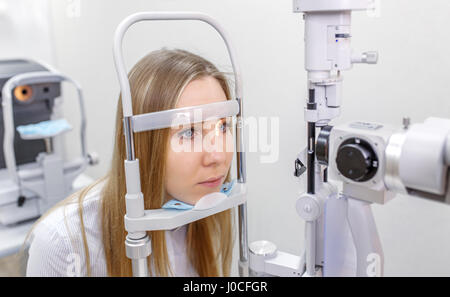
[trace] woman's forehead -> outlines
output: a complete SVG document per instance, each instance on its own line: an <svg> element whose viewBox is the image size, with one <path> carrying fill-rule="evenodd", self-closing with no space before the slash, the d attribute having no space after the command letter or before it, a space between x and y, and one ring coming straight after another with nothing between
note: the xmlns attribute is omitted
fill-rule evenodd
<svg viewBox="0 0 450 297"><path fill-rule="evenodd" d="M190 82L184 89L178 101L176 108L180 108L184 107L202 105L216 102L227 101L226 95L219 82L214 77L208 76Z"/></svg>

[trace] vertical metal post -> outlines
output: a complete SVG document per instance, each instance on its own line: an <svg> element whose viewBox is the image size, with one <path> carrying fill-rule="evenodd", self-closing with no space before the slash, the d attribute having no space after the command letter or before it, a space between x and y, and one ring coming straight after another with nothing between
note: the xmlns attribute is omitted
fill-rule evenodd
<svg viewBox="0 0 450 297"><path fill-rule="evenodd" d="M315 134L316 126L314 122L308 122L307 125L307 143L308 148L307 153L307 193L314 195L315 193ZM307 221L306 224L305 239L306 237L306 268L308 275L313 276L315 275L316 241L316 220L312 221ZM315 91L313 88L309 90L309 97L307 105L307 109L316 109L317 106L315 102Z"/></svg>
<svg viewBox="0 0 450 297"><path fill-rule="evenodd" d="M315 194L315 132L316 126L315 128L315 123L309 122L308 123L308 140L307 163L307 192L310 194Z"/></svg>
<svg viewBox="0 0 450 297"><path fill-rule="evenodd" d="M249 269L248 265L249 257L248 240L247 213L247 204L246 202L238 206L239 237L239 276L245 277L249 275ZM237 178L239 183L246 183L246 165L244 145L243 118L243 104L241 98L237 98L238 103L240 108L239 113L237 116L236 143L237 173Z"/></svg>
<svg viewBox="0 0 450 297"><path fill-rule="evenodd" d="M134 143L132 125L132 118L133 117L129 116L128 117L124 117L123 122L124 127L124 132L126 147L126 152L127 160L130 161L134 161L135 159Z"/></svg>
<svg viewBox="0 0 450 297"><path fill-rule="evenodd" d="M149 238L146 232L142 232L132 233L131 232L127 234L125 242L126 247L127 255L132 261L132 268L133 276L137 276L144 277L148 276L148 266L147 257L151 252L151 243ZM128 116L123 119L125 141L126 143L126 151L127 161L137 161L135 158L134 144L132 124L132 117ZM127 185L127 191L131 191L128 188L128 182ZM138 185L139 189L133 189L140 191L140 187ZM130 215L128 210L127 208L127 215ZM126 170L126 163L125 165L124 164Z"/></svg>

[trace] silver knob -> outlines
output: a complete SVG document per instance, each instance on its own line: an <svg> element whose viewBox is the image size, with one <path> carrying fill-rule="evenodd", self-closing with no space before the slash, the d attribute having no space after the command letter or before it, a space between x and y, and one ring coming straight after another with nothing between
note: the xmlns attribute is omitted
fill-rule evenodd
<svg viewBox="0 0 450 297"><path fill-rule="evenodd" d="M261 241L257 241L250 243L249 248L250 252L258 256L262 256L265 257L270 258L274 256L277 250L277 248L275 244L269 241L263 240L259 240Z"/></svg>
<svg viewBox="0 0 450 297"><path fill-rule="evenodd" d="M362 58L363 63L372 64L377 64L378 60L378 52L374 51L368 51L370 52L365 52L362 54L363 58L363 60Z"/></svg>
<svg viewBox="0 0 450 297"><path fill-rule="evenodd" d="M408 117L404 117L403 120L403 127L406 131L409 127L410 125L410 118Z"/></svg>

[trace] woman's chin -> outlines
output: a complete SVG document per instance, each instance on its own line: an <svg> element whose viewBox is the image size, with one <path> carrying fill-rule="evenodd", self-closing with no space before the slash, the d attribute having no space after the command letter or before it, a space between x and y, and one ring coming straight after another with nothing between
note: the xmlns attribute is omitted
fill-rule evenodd
<svg viewBox="0 0 450 297"><path fill-rule="evenodd" d="M220 190L220 186L219 189L216 190L212 189L206 192L198 197L191 199L188 200L188 202L184 201L183 202L193 205L194 205L205 196L212 193L217 192L221 191Z"/></svg>

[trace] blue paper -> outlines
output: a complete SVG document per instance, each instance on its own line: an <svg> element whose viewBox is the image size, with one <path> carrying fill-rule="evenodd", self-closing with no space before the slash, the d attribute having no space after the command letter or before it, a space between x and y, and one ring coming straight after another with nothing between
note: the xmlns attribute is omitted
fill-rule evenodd
<svg viewBox="0 0 450 297"><path fill-rule="evenodd" d="M194 206L178 200L176 199L172 199L164 204L161 208L167 209L171 209L188 210L193 208ZM231 182L223 184L220 191L228 196L229 196L234 185L235 181L236 180L231 181Z"/></svg>
<svg viewBox="0 0 450 297"><path fill-rule="evenodd" d="M191 209L194 207L191 205L175 199L172 199L163 205L162 208L167 209L175 209L186 210Z"/></svg>
<svg viewBox="0 0 450 297"><path fill-rule="evenodd" d="M221 188L221 192L227 194L225 195L229 196L234 185L235 181L236 180L232 180L231 182L223 184Z"/></svg>
<svg viewBox="0 0 450 297"><path fill-rule="evenodd" d="M60 119L58 120L53 120L45 121L35 124L23 125L16 128L19 133L24 136L30 136L43 137L43 138L47 137L51 137L56 135L64 131L68 131L72 128L68 122L64 119Z"/></svg>

